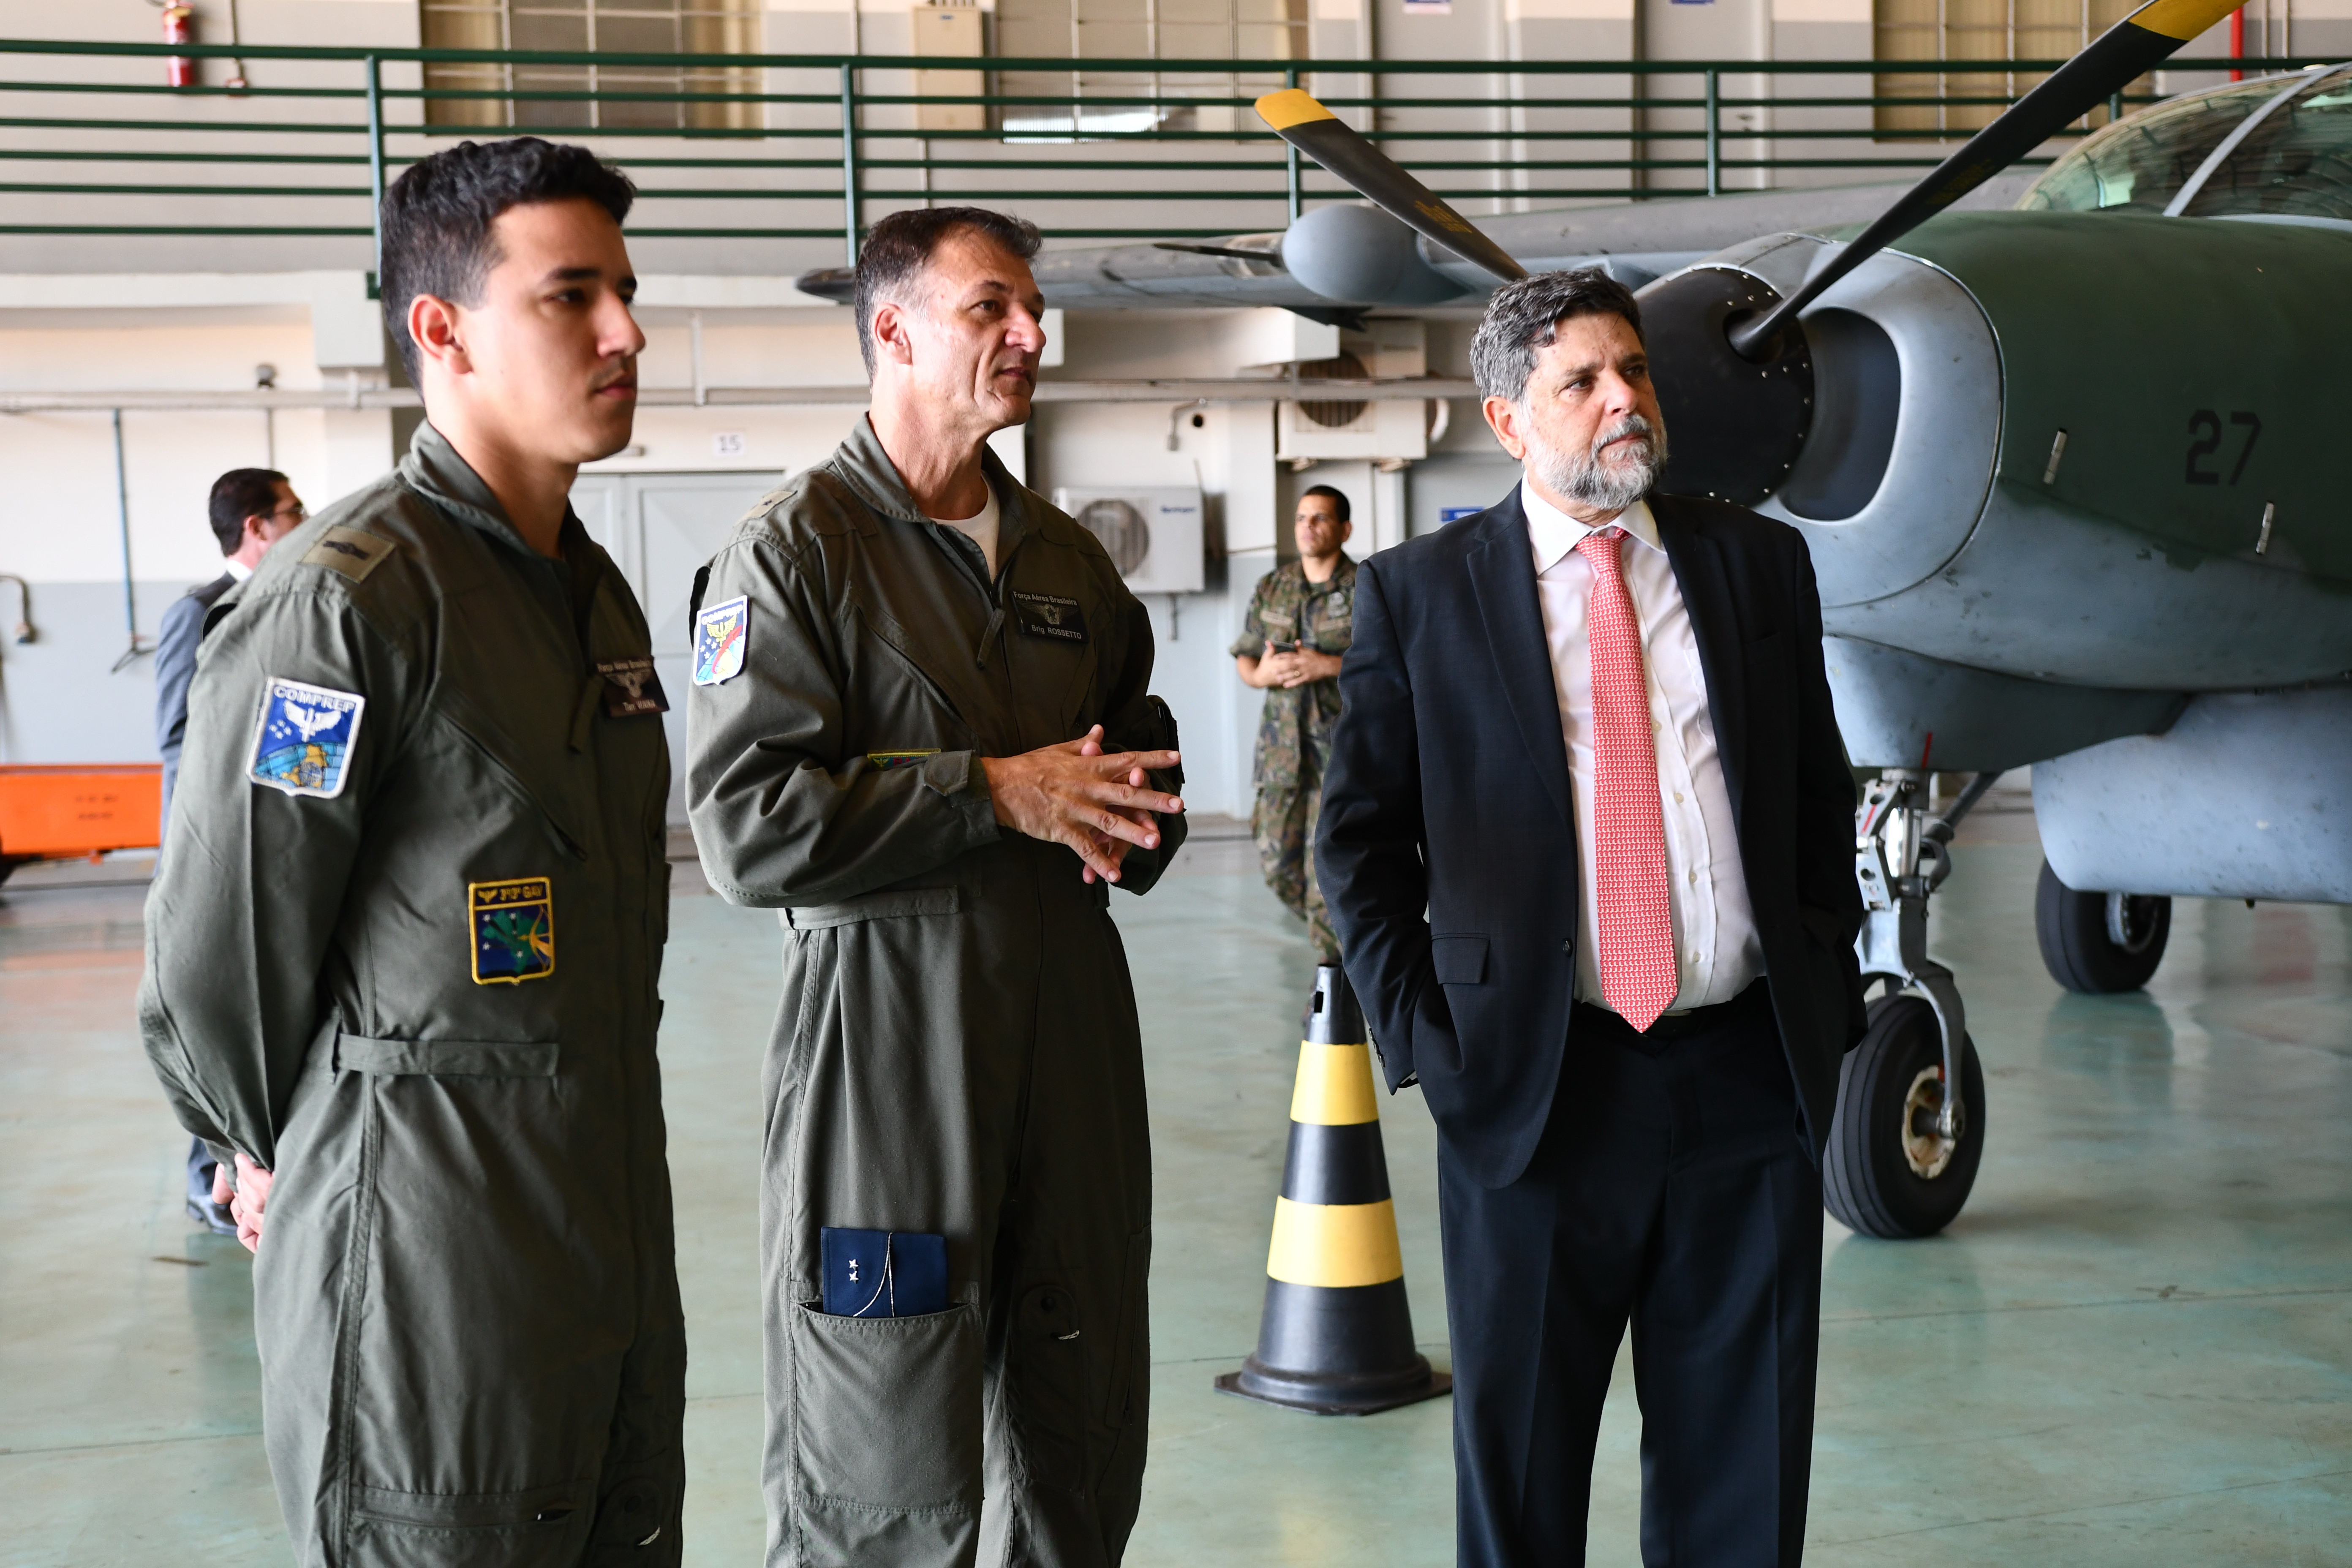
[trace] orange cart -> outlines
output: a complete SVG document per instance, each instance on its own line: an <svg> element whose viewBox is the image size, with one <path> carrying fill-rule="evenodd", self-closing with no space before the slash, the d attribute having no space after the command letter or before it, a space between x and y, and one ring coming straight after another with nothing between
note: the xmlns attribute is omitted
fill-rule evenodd
<svg viewBox="0 0 2352 1568"><path fill-rule="evenodd" d="M21 864L37 860L98 857L110 850L157 847L161 810L161 763L106 764L0 765L0 881Z"/></svg>

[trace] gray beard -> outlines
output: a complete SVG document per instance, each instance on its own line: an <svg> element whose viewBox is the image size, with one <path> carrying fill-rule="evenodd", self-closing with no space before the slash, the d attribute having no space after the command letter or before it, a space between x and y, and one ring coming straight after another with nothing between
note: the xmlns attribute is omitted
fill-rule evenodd
<svg viewBox="0 0 2352 1568"><path fill-rule="evenodd" d="M1642 416L1633 415L1598 432L1589 450L1577 453L1559 452L1536 440L1529 443L1525 464L1554 495L1596 509L1613 512L1623 510L1650 492L1666 464L1666 437ZM1605 465L1597 455L1603 447L1632 433L1648 436L1640 455Z"/></svg>

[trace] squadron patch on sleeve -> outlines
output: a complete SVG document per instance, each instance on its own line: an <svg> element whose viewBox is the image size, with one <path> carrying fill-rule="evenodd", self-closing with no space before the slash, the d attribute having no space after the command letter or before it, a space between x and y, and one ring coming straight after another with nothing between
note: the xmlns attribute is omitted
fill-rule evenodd
<svg viewBox="0 0 2352 1568"><path fill-rule="evenodd" d="M365 697L272 677L265 686L260 720L249 767L249 780L292 795L332 798L341 794L347 780L349 759L360 729Z"/></svg>
<svg viewBox="0 0 2352 1568"><path fill-rule="evenodd" d="M301 563L329 566L356 583L363 580L398 548L393 542L351 528L334 527L327 530L301 558Z"/></svg>
<svg viewBox="0 0 2352 1568"><path fill-rule="evenodd" d="M527 878L467 884L474 983L479 984L515 984L551 975L556 967L550 879Z"/></svg>
<svg viewBox="0 0 2352 1568"><path fill-rule="evenodd" d="M747 650L749 609L747 597L739 597L702 609L696 619L693 682L708 686L720 684L741 672Z"/></svg>
<svg viewBox="0 0 2352 1568"><path fill-rule="evenodd" d="M612 718L666 712L669 707L651 658L599 661L594 668L604 681L604 711Z"/></svg>

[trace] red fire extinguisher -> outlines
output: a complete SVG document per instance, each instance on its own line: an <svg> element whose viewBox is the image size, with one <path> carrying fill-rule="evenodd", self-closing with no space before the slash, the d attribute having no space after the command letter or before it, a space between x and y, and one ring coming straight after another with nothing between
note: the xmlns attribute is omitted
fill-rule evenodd
<svg viewBox="0 0 2352 1568"><path fill-rule="evenodd" d="M163 39L166 45L194 43L193 31L194 7L187 4L169 4L162 7ZM173 88L188 88L196 85L196 67L193 58L171 57L166 59L166 84Z"/></svg>

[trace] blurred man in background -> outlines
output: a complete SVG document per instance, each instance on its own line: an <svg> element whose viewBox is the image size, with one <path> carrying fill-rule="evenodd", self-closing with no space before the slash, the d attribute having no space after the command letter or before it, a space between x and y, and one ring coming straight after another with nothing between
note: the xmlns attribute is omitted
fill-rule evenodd
<svg viewBox="0 0 2352 1568"><path fill-rule="evenodd" d="M1253 595L1242 633L1230 650L1244 683L1265 692L1255 757L1253 832L1268 887L1307 924L1318 963L1338 963L1339 948L1312 867L1325 760L1340 710L1339 669L1351 639L1356 565L1342 551L1352 531L1349 498L1331 486L1318 484L1301 494L1293 518L1298 558L1264 575Z"/></svg>
<svg viewBox="0 0 2352 1568"><path fill-rule="evenodd" d="M225 559L221 574L190 591L165 611L155 652L157 742L162 759L163 830L167 828L187 718L187 694L205 620L213 606L235 585L247 579L269 547L307 519L307 510L284 474L270 469L237 468L220 475L212 487L208 501L209 522ZM202 1139L192 1139L187 1162L186 1214L217 1234L234 1236L237 1228L226 1200L215 1198L217 1163Z"/></svg>

